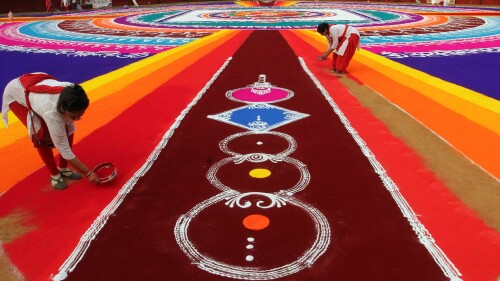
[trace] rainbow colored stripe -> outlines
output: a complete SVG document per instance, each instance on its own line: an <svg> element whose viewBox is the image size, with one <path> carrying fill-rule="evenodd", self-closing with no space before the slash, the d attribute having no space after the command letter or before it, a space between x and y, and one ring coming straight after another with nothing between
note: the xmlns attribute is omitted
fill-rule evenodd
<svg viewBox="0 0 500 281"><path fill-rule="evenodd" d="M324 38L312 31L315 22L305 22L303 27L263 23L258 27L248 23L239 30L226 24L192 27L169 26L169 21L147 25L146 20L124 9L53 17L40 23L38 18L21 18L13 22L0 20L0 52L7 55L28 52L50 53L56 55L61 46L71 50L72 54L108 52L120 56L141 56L139 61L83 82L92 103L83 120L77 124L75 146L102 141L95 136L96 131L116 129L116 120L126 115L128 122L122 128L144 126L149 137L133 144L141 147L130 151L131 156L124 156L122 151L106 151L107 155L87 155L93 162L101 158L119 159L119 175L116 184L124 184L145 161L161 136L172 125L192 99L191 92L199 91L207 78L200 74L199 62L223 63L224 59L216 56L221 49L234 48L223 55L229 56L250 33L253 28L280 28L291 45L307 45L315 51L303 54L311 57L325 48ZM341 7L356 10L366 16L358 28L364 33L362 50L356 54L348 69L350 77L375 91L418 121L492 176L499 179L500 101L481 93L446 81L390 59L389 52L393 55L442 51L475 52L481 54L498 52L500 19L496 10L464 7L434 7L430 6L357 4L349 3ZM82 182L61 194L49 193L48 179L42 163L27 136L25 127L11 113L9 129L0 124L0 162L2 175L0 179L0 214L5 215L20 207L32 213L38 229L6 245L5 250L28 279L45 277L56 271L70 249L60 241L53 227L60 219L50 202L67 202L64 208L82 210L64 233L70 244L76 244L87 227L116 194L116 189L92 189L92 185ZM434 177L418 156L413 156L414 173L402 175L392 166L386 170L400 183L404 194L422 217L422 221L468 280L483 281L485 276L498 276L498 252L498 232L488 226L470 209L447 189L446 184ZM137 122L131 115L150 114L134 108L158 93L167 84L169 96L162 100L170 108L160 113L168 116L162 126L149 126L146 121ZM325 76L322 69L314 69L321 83L346 100L338 104L346 110L365 110L331 75ZM340 8L340 3L276 1L286 7ZM148 18L152 21L193 10L188 4L161 8L161 16ZM67 31L76 26L114 33L102 37L110 40L106 44L96 41L100 35ZM216 4L201 6L208 9L232 9L253 3L249 1L241 1L236 4ZM162 32L170 35L169 39L159 38L160 42L147 41L143 35L147 33L153 37ZM378 149L387 164L401 159ZM127 141L110 134L106 142L122 144ZM368 111L352 124L360 131ZM399 142L386 128L381 128L389 141ZM23 250L28 247L36 249L30 258ZM39 250L37 242L42 237L49 237ZM134 13L151 13L152 9L134 9ZM59 34L37 32L46 27ZM404 146L403 153L415 153ZM50 257L41 264L39 260L44 256ZM182 33L195 36L175 37ZM86 202L92 202L91 207L77 201ZM409 33L400 36L395 31ZM368 146L374 143L366 138ZM429 204L434 201L447 203ZM352 113L347 117L358 117Z"/></svg>

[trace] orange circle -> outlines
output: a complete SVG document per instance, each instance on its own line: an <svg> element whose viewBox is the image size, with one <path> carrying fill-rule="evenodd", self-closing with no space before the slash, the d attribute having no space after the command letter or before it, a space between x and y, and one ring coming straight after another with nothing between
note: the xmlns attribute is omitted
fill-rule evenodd
<svg viewBox="0 0 500 281"><path fill-rule="evenodd" d="M263 215L257 214L253 214L248 216L243 219L243 224L247 229L254 230L260 230L264 229L269 226L270 222L269 218Z"/></svg>

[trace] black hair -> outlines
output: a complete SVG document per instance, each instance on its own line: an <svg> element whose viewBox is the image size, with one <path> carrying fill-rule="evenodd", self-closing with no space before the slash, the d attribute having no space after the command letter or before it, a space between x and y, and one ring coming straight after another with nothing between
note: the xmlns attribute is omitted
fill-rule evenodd
<svg viewBox="0 0 500 281"><path fill-rule="evenodd" d="M317 27L317 32L321 34L322 33L328 29L329 25L327 22L324 22L320 23Z"/></svg>
<svg viewBox="0 0 500 281"><path fill-rule="evenodd" d="M74 84L73 86L69 86L64 88L60 94L57 106L57 110L61 113L68 111L69 112L75 112L85 110L89 107L89 100L83 88L78 84Z"/></svg>

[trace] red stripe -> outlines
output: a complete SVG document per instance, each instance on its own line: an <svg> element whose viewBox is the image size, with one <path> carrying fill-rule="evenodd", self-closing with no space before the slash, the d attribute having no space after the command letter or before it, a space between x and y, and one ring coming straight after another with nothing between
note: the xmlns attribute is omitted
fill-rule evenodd
<svg viewBox="0 0 500 281"><path fill-rule="evenodd" d="M291 32L283 31L285 37L298 55L304 58L309 68L327 90L354 127L376 156L387 172L396 183L405 198L441 248L463 275L463 280L477 281L494 280L498 279L500 264L500 246L498 232L488 226L469 208L447 189L446 185L427 168L419 155L399 139L392 135L387 126L374 117L368 109L363 107L355 97L340 83L339 79L329 74L323 62L319 62L314 59L319 51ZM354 77L352 73L348 74L350 78Z"/></svg>
<svg viewBox="0 0 500 281"><path fill-rule="evenodd" d="M92 134L75 145L74 149L86 163L100 163L106 160L113 162L118 170L118 176L111 184L97 187L84 180L76 182L63 192L53 190L49 183L49 176L44 167L14 186L0 198L0 216L11 214L19 210L25 211L30 216L22 224L36 225L36 229L9 243L3 244L10 259L27 280L47 280L51 274L55 274L76 246L80 238L104 208L114 197L120 188L142 165L161 138L181 112L227 58L233 55L249 32L243 32L231 39L194 65L182 72L171 82L165 84L126 110L107 125L96 130ZM201 72L199 65L204 65ZM183 85L180 92L179 85Z"/></svg>
<svg viewBox="0 0 500 281"><path fill-rule="evenodd" d="M289 156L304 163L311 174L311 182L293 197L321 211L328 220L333 234L331 238L332 246L311 266L297 273L279 279L285 281L298 280L337 281L366 280L448 280L417 237L369 162L313 82L302 69L296 56L278 31L254 31L236 53L227 67L185 117L149 170L140 180L85 254L83 259L69 276L70 280L85 280L89 275L99 280L154 280L166 275L172 280L223 280L228 279L199 269L182 251L173 236L176 220L195 206L221 192L207 180L207 172L217 162L228 157L218 146L223 139L244 130L206 117L210 115L242 106L240 102L229 100L224 93L229 90L248 85L257 80L259 74L265 74L271 84L294 90L294 97L275 105L308 114L308 117L272 130L286 133L293 137L299 147ZM307 210L290 204L283 208L228 208L222 200L199 212L188 231L190 239L200 253L217 261L236 266L259 268L263 271L289 264L296 260L312 246L317 230ZM290 188L303 177L296 166L283 161L265 161L257 163L246 161L238 164L231 162L219 169L216 177L231 188L240 192L276 192ZM242 221L256 211L270 220L270 226L257 233L244 227ZM240 142L227 145L236 151L261 152L253 138L246 138ZM251 235L256 238L255 260L250 264L244 259L244 241ZM248 175L254 168L264 168L272 171L273 176L263 179L252 179ZM112 257L113 263L122 265L102 270L103 256ZM275 147L276 140L264 139L262 145L266 149ZM262 52L261 45L274 46Z"/></svg>

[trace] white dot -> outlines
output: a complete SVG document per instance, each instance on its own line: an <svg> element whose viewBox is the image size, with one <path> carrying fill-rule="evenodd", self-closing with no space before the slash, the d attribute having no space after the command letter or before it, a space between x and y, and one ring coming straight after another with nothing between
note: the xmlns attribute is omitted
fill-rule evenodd
<svg viewBox="0 0 500 281"><path fill-rule="evenodd" d="M251 255L247 255L246 258L247 261L253 261L254 259L255 258Z"/></svg>
<svg viewBox="0 0 500 281"><path fill-rule="evenodd" d="M259 142L258 140L257 145L262 145L264 143L260 141Z"/></svg>
<svg viewBox="0 0 500 281"><path fill-rule="evenodd" d="M249 242L254 242L254 238L252 237L248 237L247 240Z"/></svg>
<svg viewBox="0 0 500 281"><path fill-rule="evenodd" d="M254 246L250 244L245 247L248 249L253 249L254 247Z"/></svg>

